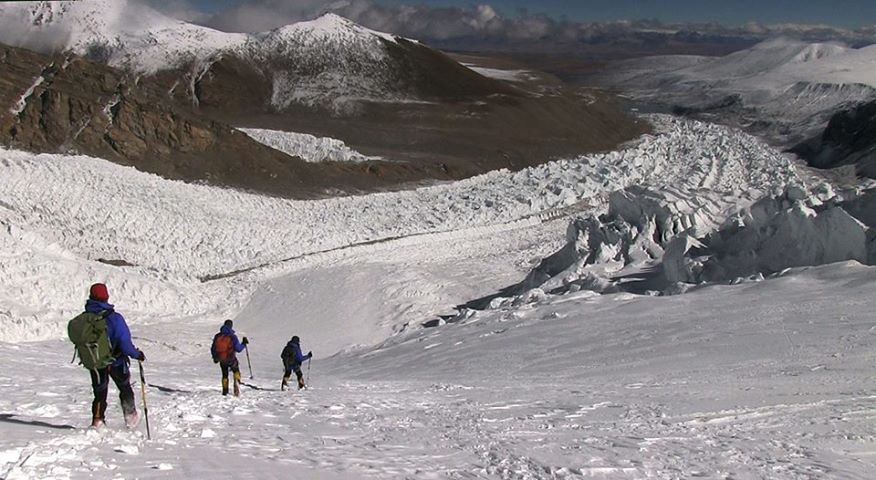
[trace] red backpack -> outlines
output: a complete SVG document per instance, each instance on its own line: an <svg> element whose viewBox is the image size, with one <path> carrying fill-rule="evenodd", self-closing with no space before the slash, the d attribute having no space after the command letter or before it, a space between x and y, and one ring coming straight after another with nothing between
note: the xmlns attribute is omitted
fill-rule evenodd
<svg viewBox="0 0 876 480"><path fill-rule="evenodd" d="M233 336L219 333L214 337L213 346L214 358L222 362L230 360L234 354L234 350L232 337Z"/></svg>

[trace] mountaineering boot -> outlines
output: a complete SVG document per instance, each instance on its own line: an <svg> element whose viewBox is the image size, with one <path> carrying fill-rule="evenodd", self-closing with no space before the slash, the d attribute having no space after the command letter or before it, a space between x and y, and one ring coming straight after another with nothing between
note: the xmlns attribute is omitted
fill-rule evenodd
<svg viewBox="0 0 876 480"><path fill-rule="evenodd" d="M136 409L129 413L125 413L124 417L126 425L128 429L134 429L139 425L140 417L139 413Z"/></svg>
<svg viewBox="0 0 876 480"><path fill-rule="evenodd" d="M298 380L298 389L300 390L306 388L306 386L302 377L299 377Z"/></svg>
<svg viewBox="0 0 876 480"><path fill-rule="evenodd" d="M93 414L91 426L93 428L100 428L105 426L104 415L104 407L99 402L95 401L95 402L92 406L92 412Z"/></svg>
<svg viewBox="0 0 876 480"><path fill-rule="evenodd" d="M140 420L140 416L133 402L133 398L122 400L122 406L123 414L127 428L132 429L136 428Z"/></svg>
<svg viewBox="0 0 876 480"><path fill-rule="evenodd" d="M229 382L228 378L223 378L222 381L222 394L223 396L227 396L229 392Z"/></svg>
<svg viewBox="0 0 876 480"><path fill-rule="evenodd" d="M240 388L239 386L241 382L241 376L239 372L235 372L234 375L234 387L233 392L234 396L239 396L240 394Z"/></svg>
<svg viewBox="0 0 876 480"><path fill-rule="evenodd" d="M288 386L288 382L289 378L290 377L287 376L283 377L281 385L281 391L285 391L285 390Z"/></svg>

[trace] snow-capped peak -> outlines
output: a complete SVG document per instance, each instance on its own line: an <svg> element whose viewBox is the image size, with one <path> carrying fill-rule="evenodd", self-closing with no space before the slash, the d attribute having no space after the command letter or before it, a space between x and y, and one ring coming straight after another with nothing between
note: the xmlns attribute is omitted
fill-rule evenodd
<svg viewBox="0 0 876 480"><path fill-rule="evenodd" d="M850 50L847 46L836 43L816 43L807 45L793 58L792 62L797 63L803 63L822 59L846 53Z"/></svg>
<svg viewBox="0 0 876 480"><path fill-rule="evenodd" d="M772 64L774 69L786 64L802 63L845 54L851 50L847 45L837 42L809 43L798 40L781 37L759 43L747 51L751 56Z"/></svg>
<svg viewBox="0 0 876 480"><path fill-rule="evenodd" d="M331 42L345 44L365 40L370 40L378 38L395 43L396 39L393 35L372 30L359 25L348 19L333 13L327 13L313 20L295 23L278 29L269 33L274 36L282 36L305 39L308 44Z"/></svg>
<svg viewBox="0 0 876 480"><path fill-rule="evenodd" d="M734 78L760 76L772 73L789 66L823 60L844 55L850 51L849 47L836 43L819 43L811 44L801 41L784 38L778 38L760 43L751 48L739 51L713 61L697 66L692 70L704 73L709 73L721 78Z"/></svg>
<svg viewBox="0 0 876 480"><path fill-rule="evenodd" d="M296 23L268 32L249 34L222 32L168 17L144 5L128 0L81 0L74 2L21 2L0 4L0 42L44 52L66 50L102 60L114 66L149 72L176 67L187 61L208 59L225 52L234 52L257 58L265 57L269 52L291 53L298 48L328 47L333 50L354 48L372 58L383 58L383 42L397 42L393 35L368 29L332 12L310 21Z"/></svg>
<svg viewBox="0 0 876 480"><path fill-rule="evenodd" d="M23 2L0 5L0 42L40 51L71 50L78 54L107 61L111 65L149 72L174 66L183 60L208 56L220 50L232 48L245 42L246 35L221 32L168 17L144 5L126 0L81 0L74 2Z"/></svg>

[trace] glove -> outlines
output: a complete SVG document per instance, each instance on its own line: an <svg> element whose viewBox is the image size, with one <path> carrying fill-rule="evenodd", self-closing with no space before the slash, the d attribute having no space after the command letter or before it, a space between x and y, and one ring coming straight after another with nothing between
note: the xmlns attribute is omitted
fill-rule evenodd
<svg viewBox="0 0 876 480"><path fill-rule="evenodd" d="M138 360L143 363L146 359L145 355L142 351L138 349L137 352L138 354L136 358Z"/></svg>
<svg viewBox="0 0 876 480"><path fill-rule="evenodd" d="M242 340L242 344L244 345L248 345L249 341L247 337L244 336Z"/></svg>
<svg viewBox="0 0 876 480"><path fill-rule="evenodd" d="M308 358L312 358L312 351L309 351L307 355Z"/></svg>

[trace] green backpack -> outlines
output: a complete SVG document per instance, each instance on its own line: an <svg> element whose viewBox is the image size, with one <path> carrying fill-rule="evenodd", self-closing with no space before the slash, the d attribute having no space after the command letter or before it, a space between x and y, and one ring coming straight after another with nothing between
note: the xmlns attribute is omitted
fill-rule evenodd
<svg viewBox="0 0 876 480"><path fill-rule="evenodd" d="M82 365L89 370L102 369L110 365L114 360L113 351L107 331L106 317L111 311L103 311L99 313L84 312L72 319L68 324L68 337L74 344Z"/></svg>

